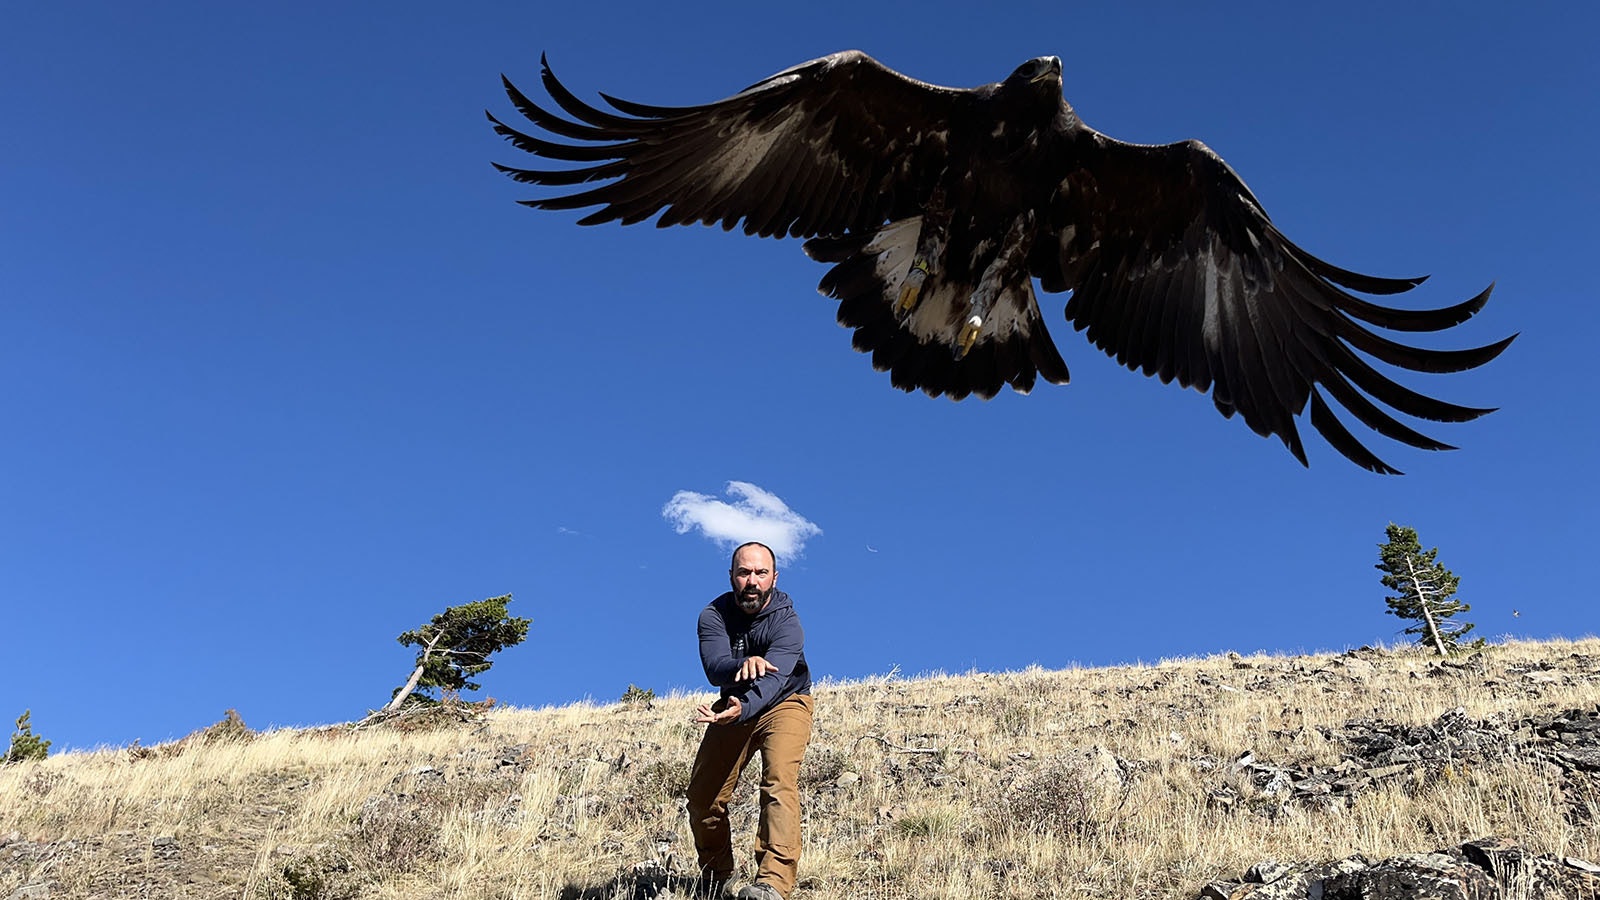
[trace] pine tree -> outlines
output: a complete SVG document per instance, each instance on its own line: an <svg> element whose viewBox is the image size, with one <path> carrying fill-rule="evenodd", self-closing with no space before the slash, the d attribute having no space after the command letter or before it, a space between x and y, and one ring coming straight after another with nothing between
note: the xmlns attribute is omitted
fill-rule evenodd
<svg viewBox="0 0 1600 900"><path fill-rule="evenodd" d="M16 730L11 737L7 753L0 759L0 763L13 763L28 760L41 760L46 758L51 742L40 738L31 732L31 710L25 710L16 722Z"/></svg>
<svg viewBox="0 0 1600 900"><path fill-rule="evenodd" d="M1455 616L1470 610L1470 606L1453 598L1460 579L1436 561L1437 548L1422 551L1415 529L1391 523L1386 528L1387 543L1379 545L1380 561L1376 568L1384 573L1381 579L1384 586L1398 593L1386 598L1388 613L1418 623L1405 629L1403 633L1417 635L1418 645L1433 645L1442 657L1459 648L1459 639L1474 628L1473 623L1452 621ZM1483 644L1480 638L1474 646Z"/></svg>
<svg viewBox="0 0 1600 900"><path fill-rule="evenodd" d="M419 646L415 668L407 683L396 691L386 710L397 709L420 688L434 688L444 691L477 690L481 685L468 679L491 668L490 654L524 641L531 619L508 616L507 605L513 599L510 594L454 607L432 617L431 622L399 635L397 640L403 645Z"/></svg>

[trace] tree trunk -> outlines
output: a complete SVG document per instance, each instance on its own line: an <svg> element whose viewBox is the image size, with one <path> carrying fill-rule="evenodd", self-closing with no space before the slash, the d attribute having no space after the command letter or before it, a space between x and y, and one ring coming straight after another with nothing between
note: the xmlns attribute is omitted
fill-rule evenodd
<svg viewBox="0 0 1600 900"><path fill-rule="evenodd" d="M418 658L418 664L407 682L384 708L383 712L396 711L415 690L425 670L426 661L429 655L433 653L435 646L443 636L445 630L441 629L428 644Z"/></svg>
<svg viewBox="0 0 1600 900"><path fill-rule="evenodd" d="M1448 652L1441 637L1433 617L1429 600L1418 576L1414 561L1408 555L1407 564L1411 574L1413 588L1417 594L1420 608L1422 612L1429 632L1440 656L1448 656Z"/></svg>
<svg viewBox="0 0 1600 900"><path fill-rule="evenodd" d="M425 665L418 665L405 685L398 691L390 702L384 708L384 713L398 709L415 690L425 669Z"/></svg>

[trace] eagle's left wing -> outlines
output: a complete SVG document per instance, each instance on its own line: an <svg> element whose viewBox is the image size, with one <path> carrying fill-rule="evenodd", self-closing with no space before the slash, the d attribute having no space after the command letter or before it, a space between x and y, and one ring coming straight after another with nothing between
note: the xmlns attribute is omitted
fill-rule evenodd
<svg viewBox="0 0 1600 900"><path fill-rule="evenodd" d="M886 220L916 214L942 164L951 121L958 107L971 102L971 91L938 87L899 74L858 51L846 51L808 62L768 77L730 98L700 106L662 108L602 96L617 112L601 110L577 98L542 64L542 83L557 106L577 122L536 105L506 79L505 89L516 108L549 137L524 134L489 116L495 130L520 149L545 158L583 164L551 171L496 166L521 182L560 187L607 181L586 190L522 203L547 210L600 206L579 224L642 222L659 212L658 226L698 222L732 228L742 220L747 234L805 237L874 228Z"/></svg>
<svg viewBox="0 0 1600 900"><path fill-rule="evenodd" d="M1225 418L1237 412L1258 435L1277 435L1303 465L1307 461L1294 420L1310 402L1312 424L1330 444L1355 463L1378 473L1396 473L1341 424L1322 396L1323 391L1366 426L1390 438L1424 449L1452 449L1395 419L1372 399L1406 414L1433 421L1464 422L1491 411L1443 402L1402 386L1373 367L1358 351L1388 364L1417 372L1450 372L1476 367L1496 357L1515 336L1478 348L1445 351L1417 348L1381 337L1360 323L1403 332L1439 331L1466 320L1485 305L1490 290L1457 305L1437 310L1402 310L1359 299L1344 289L1388 295L1411 289L1423 279L1380 279L1338 268L1302 250L1277 231L1254 196L1223 159L1197 141L1155 146L1124 144L1079 125L1057 148L1065 175L1047 214L1051 231L1037 240L1029 265L1047 291L1072 290L1065 316L1095 344L1126 367L1207 392Z"/></svg>

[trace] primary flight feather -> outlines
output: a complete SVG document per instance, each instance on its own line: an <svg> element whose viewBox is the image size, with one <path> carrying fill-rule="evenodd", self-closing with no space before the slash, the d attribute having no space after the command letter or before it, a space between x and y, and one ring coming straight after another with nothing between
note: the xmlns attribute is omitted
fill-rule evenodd
<svg viewBox="0 0 1600 900"><path fill-rule="evenodd" d="M896 387L937 395L993 397L1006 383L1026 394L1038 379L1066 384L1069 372L1047 331L1033 287L1071 292L1064 315L1089 340L1128 368L1210 394L1217 409L1263 435L1276 435L1303 465L1308 461L1294 420L1310 406L1310 424L1340 453L1369 471L1397 473L1356 438L1334 413L1329 398L1372 431L1421 449L1454 449L1413 429L1381 407L1433 422L1465 422L1492 410L1449 404L1406 388L1375 369L1365 357L1417 372L1452 372L1480 366L1497 356L1515 337L1464 350L1426 350L1385 338L1365 326L1401 332L1440 331L1463 322L1485 306L1490 292L1433 311L1391 308L1353 295L1402 293L1424 280L1372 277L1340 268L1309 254L1278 232L1256 198L1223 160L1198 140L1152 146L1121 143L1084 125L1062 95L1059 58L1026 61L1002 82L969 89L943 88L903 76L856 50L787 68L715 104L679 107L644 105L601 94L609 111L578 99L541 59L542 81L554 108L538 105L504 79L511 103L535 128L530 135L489 116L495 130L524 152L569 164L553 168L495 167L521 182L571 189L523 204L541 209L595 209L578 223L719 224L755 235L800 237L812 258L833 264L818 289L839 301L838 320Z"/></svg>

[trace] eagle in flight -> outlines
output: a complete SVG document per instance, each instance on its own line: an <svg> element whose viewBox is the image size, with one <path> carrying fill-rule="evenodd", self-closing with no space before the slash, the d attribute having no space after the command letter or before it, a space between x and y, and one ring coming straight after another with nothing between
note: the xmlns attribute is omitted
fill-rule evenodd
<svg viewBox="0 0 1600 900"><path fill-rule="evenodd" d="M553 211L595 207L578 224L655 222L658 227L699 222L756 235L804 237L807 255L831 265L818 290L839 301L838 322L854 330L853 343L898 388L957 398L994 396L1004 384L1026 394L1038 379L1064 385L1069 371L1046 329L1033 286L1069 294L1064 316L1092 342L1127 368L1206 393L1226 418L1237 414L1259 436L1276 435L1303 465L1308 461L1294 420L1310 405L1310 424L1342 455L1374 473L1399 474L1358 440L1332 410L1330 399L1372 431L1420 449L1454 449L1405 425L1378 404L1427 421L1465 422L1491 411L1436 400L1389 379L1355 351L1401 369L1439 373L1471 369L1494 359L1517 335L1473 349L1429 350L1390 340L1365 326L1400 332L1440 331L1463 322L1485 306L1490 290L1453 306L1428 310L1397 309L1354 296L1399 294L1424 279L1373 277L1337 267L1303 250L1278 231L1252 192L1220 157L1198 140L1149 146L1120 142L1085 126L1064 98L1059 57L1026 61L1001 82L970 89L938 87L897 73L857 50L794 65L714 104L677 107L648 105L601 94L607 110L575 97L541 58L542 83L555 107L539 106L503 77L510 103L535 126L531 135L488 116L495 130L523 152L572 165L545 168L495 167L520 182L567 189L523 204Z"/></svg>

